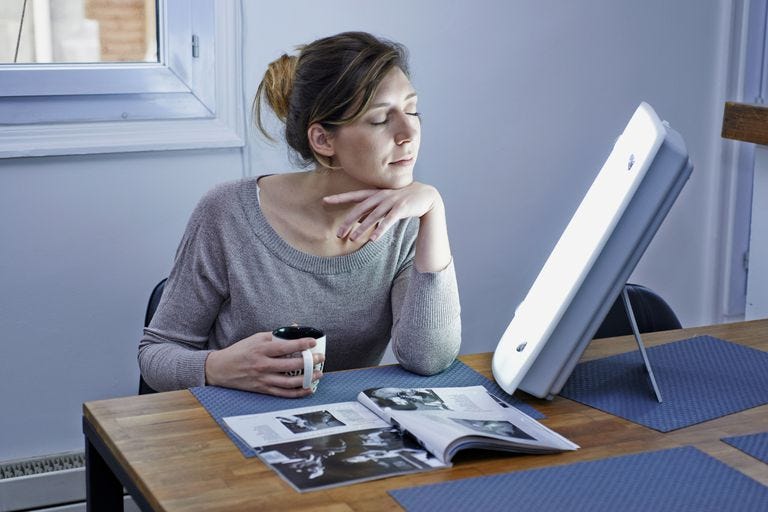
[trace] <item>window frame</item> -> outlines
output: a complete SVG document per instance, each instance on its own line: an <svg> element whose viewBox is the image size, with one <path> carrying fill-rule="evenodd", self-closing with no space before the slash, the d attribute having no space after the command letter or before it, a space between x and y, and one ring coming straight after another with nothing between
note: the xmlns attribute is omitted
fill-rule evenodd
<svg viewBox="0 0 768 512"><path fill-rule="evenodd" d="M240 2L208 0L158 0L157 18L160 25L158 45L159 63L6 65L0 66L0 158L202 148L239 147L244 145L244 115L242 101L242 12Z"/></svg>

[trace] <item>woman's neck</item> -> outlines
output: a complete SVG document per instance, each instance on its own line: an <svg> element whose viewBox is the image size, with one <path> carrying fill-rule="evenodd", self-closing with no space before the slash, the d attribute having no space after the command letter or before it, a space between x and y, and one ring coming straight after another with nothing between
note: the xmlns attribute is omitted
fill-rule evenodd
<svg viewBox="0 0 768 512"><path fill-rule="evenodd" d="M318 199L322 202L322 197L340 193L369 188L365 183L359 181L340 169L317 168L316 170L306 172L303 177L306 183L309 195L314 199Z"/></svg>
<svg viewBox="0 0 768 512"><path fill-rule="evenodd" d="M260 181L262 185L262 209L268 221L280 236L296 248L316 255L329 256L349 253L358 249L365 241L365 237L355 242L336 238L336 232L355 203L332 205L324 203L322 198L331 195L366 188L366 184L350 178L345 172L329 169L318 169L312 171L271 175Z"/></svg>
<svg viewBox="0 0 768 512"><path fill-rule="evenodd" d="M351 177L342 170L320 168L297 175L297 187L303 208L314 214L323 216L332 226L338 224L350 209L354 207L354 203L333 205L324 203L323 198L331 195L368 188L366 184Z"/></svg>

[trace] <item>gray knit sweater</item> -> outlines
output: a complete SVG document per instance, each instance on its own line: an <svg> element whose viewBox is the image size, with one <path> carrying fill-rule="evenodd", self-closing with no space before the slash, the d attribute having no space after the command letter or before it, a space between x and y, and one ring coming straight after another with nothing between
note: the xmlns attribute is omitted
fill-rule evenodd
<svg viewBox="0 0 768 512"><path fill-rule="evenodd" d="M405 368L420 374L434 374L446 368L458 354L461 334L459 299L453 264L438 273L419 273L412 264L419 219L401 220L376 242L369 242L352 254L330 257L321 257L304 253L287 244L270 226L259 208L256 177L219 185L204 196L194 211L182 239L158 309L139 344L139 365L146 382L156 390L181 389L205 384L204 366L208 352L226 347L250 335L294 323L321 328L327 335L325 371L378 365L391 338L394 355Z"/></svg>

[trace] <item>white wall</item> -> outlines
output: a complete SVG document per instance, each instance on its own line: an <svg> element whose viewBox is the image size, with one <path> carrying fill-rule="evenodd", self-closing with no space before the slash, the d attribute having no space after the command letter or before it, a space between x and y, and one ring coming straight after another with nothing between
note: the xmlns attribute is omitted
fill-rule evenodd
<svg viewBox="0 0 768 512"><path fill-rule="evenodd" d="M80 413L83 401L134 394L138 390L137 344L142 329L147 300L152 287L167 274L187 219L199 197L215 183L243 175L239 150L222 150L104 155L0 160L0 412L0 460L83 449Z"/></svg>
<svg viewBox="0 0 768 512"><path fill-rule="evenodd" d="M722 111L720 55L728 34L721 33L723 2L696 0L625 2L583 0L579 2L400 0L374 2L330 1L245 2L246 38L245 91L254 91L267 62L298 44L343 30L366 30L398 40L410 47L413 81L420 93L424 140L417 172L419 179L437 185L445 198L462 299L465 353L491 350L609 151L613 141L641 100L647 101L685 137L695 165L694 174L632 279L660 291L688 326L715 322L717 260L719 191L717 156ZM136 350L148 292L168 270L187 217L200 195L214 183L241 176L241 157L237 150L218 150L26 159L0 161L0 455L0 460L81 449L80 408L82 401L134 393L137 379ZM250 153L252 174L288 170L285 149L254 141Z"/></svg>

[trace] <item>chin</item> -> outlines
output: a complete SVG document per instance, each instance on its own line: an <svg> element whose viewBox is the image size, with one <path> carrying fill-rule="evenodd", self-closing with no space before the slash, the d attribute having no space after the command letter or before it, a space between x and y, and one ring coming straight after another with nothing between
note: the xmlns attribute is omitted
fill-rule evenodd
<svg viewBox="0 0 768 512"><path fill-rule="evenodd" d="M412 174L407 176L403 176L393 177L385 182L387 184L381 188L400 189L405 187L411 184L414 180Z"/></svg>
<svg viewBox="0 0 768 512"><path fill-rule="evenodd" d="M385 181L387 184L386 188L398 189L403 188L414 182L413 167L398 169L391 172Z"/></svg>

